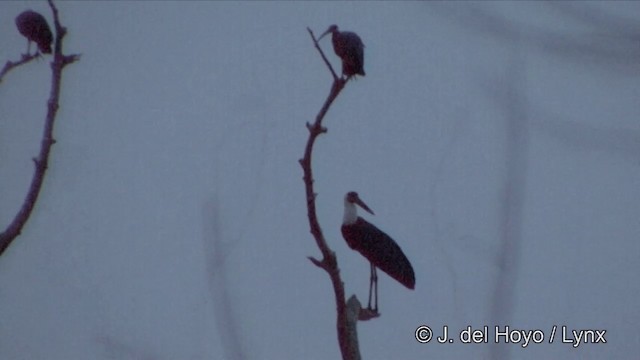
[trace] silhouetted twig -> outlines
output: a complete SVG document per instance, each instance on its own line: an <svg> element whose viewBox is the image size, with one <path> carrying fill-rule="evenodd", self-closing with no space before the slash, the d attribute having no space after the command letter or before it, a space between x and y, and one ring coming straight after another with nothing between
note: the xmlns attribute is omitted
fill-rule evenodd
<svg viewBox="0 0 640 360"><path fill-rule="evenodd" d="M0 82L2 82L2 80L7 73L12 70L33 60L37 58L41 55L38 53L36 53L32 55L30 54L23 54L21 59L18 61L7 61L0 72Z"/></svg>
<svg viewBox="0 0 640 360"><path fill-rule="evenodd" d="M318 42L313 33L311 29L307 27L307 29L314 43L314 45L319 52L322 58L327 66L331 72L334 79L334 82L339 80L337 79L339 79L333 68L323 52L319 46Z"/></svg>
<svg viewBox="0 0 640 360"><path fill-rule="evenodd" d="M52 71L52 78L50 96L48 101L47 112L40 150L38 157L33 159L35 166L35 171L26 197L20 209L5 231L0 234L0 256L4 252L11 243L21 232L32 212L40 192L48 164L51 147L55 142L53 135L53 129L57 111L59 107L59 103L61 79L62 72L65 66L79 60L79 55L63 55L62 50L63 39L66 33L66 29L59 23L58 11L52 0L48 1L54 16L54 20L56 36L54 54L54 59L51 65Z"/></svg>

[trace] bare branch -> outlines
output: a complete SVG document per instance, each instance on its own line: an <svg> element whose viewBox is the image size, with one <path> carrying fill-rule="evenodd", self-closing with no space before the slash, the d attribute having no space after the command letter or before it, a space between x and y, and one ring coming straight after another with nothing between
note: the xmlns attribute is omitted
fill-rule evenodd
<svg viewBox="0 0 640 360"><path fill-rule="evenodd" d="M309 131L309 137L305 149L303 158L299 161L303 170L309 224L311 232L323 256L322 261L309 256L309 260L317 266L323 269L329 274L334 290L337 313L337 329L339 343L343 359L355 360L359 359L357 336L354 326L350 326L348 311L345 301L345 294L344 285L340 277L340 271L337 264L335 253L328 247L317 218L315 202L317 195L314 191L313 184L314 183L311 163L313 146L317 137L321 134L326 133L327 129L322 126L322 122L330 106L345 86L347 80L338 78L319 46L311 30L307 28L315 45L334 77L334 81L329 94L312 125L307 122L306 126ZM359 315L351 317L357 319Z"/></svg>
<svg viewBox="0 0 640 360"><path fill-rule="evenodd" d="M54 60L51 65L52 71L52 78L50 96L48 101L47 112L39 155L33 159L35 165L35 169L29 189L21 208L4 232L0 233L0 254L1 256L11 243L21 232L32 212L40 192L48 165L51 147L55 142L53 135L53 131L56 115L59 105L62 72L65 66L75 61L79 58L77 55L62 55L62 42L63 38L66 33L66 29L62 27L59 21L57 9L51 0L49 0L49 4L52 10L54 17L56 35L54 55Z"/></svg>

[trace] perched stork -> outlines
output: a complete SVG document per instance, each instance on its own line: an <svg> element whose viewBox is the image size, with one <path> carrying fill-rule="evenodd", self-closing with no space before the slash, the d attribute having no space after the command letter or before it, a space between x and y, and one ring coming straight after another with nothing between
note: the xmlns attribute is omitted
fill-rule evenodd
<svg viewBox="0 0 640 360"><path fill-rule="evenodd" d="M40 14L31 10L26 10L16 17L15 22L20 33L28 39L28 48L27 53L29 53L31 41L35 42L42 53L51 53L51 44L53 40L53 35L45 18Z"/></svg>
<svg viewBox="0 0 640 360"><path fill-rule="evenodd" d="M414 289L415 283L414 271L411 264L401 249L391 237L373 225L357 215L356 204L374 216L373 211L361 200L356 192L351 191L346 194L344 201L345 210L341 232L349 247L359 252L369 260L371 271L368 308L377 313L377 278L376 267L380 269L409 289ZM371 307L372 288L375 288L375 307Z"/></svg>
<svg viewBox="0 0 640 360"><path fill-rule="evenodd" d="M342 60L342 74L349 78L355 75L360 75L365 76L365 72L363 68L364 64L364 45L360 38L356 33L346 31L340 32L337 25L331 25L320 37L318 41L327 34L332 33L332 40L334 51Z"/></svg>

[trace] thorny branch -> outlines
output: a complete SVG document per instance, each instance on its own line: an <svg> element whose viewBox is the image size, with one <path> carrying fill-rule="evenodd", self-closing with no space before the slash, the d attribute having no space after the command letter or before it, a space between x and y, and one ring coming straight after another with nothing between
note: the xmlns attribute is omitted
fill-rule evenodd
<svg viewBox="0 0 640 360"><path fill-rule="evenodd" d="M317 115L313 124L306 123L309 133L309 137L305 149L303 158L299 160L304 173L303 179L304 181L310 230L322 255L322 261L310 256L309 260L315 265L323 269L329 274L334 290L337 313L337 328L339 344L343 359L355 360L360 358L355 328L356 316L349 315L360 311L359 303L356 298L348 307L345 301L345 294L344 285L341 279L335 253L330 249L326 242L317 218L315 202L317 194L313 190L313 176L311 163L313 146L317 137L323 133L327 133L327 128L322 126L322 122L330 106L343 89L347 80L338 77L321 49L312 31L307 28L316 48L331 72L334 79L330 92L322 107Z"/></svg>
<svg viewBox="0 0 640 360"><path fill-rule="evenodd" d="M4 232L0 233L0 254L1 256L15 238L19 235L30 216L34 207L41 189L48 164L51 147L55 142L53 135L53 129L57 111L59 107L59 102L62 73L65 66L71 64L79 59L79 55L63 55L62 50L63 39L66 33L66 29L60 23L58 15L58 11L52 0L48 0L49 5L53 13L56 36L55 41L55 47L53 55L54 59L51 64L52 72L52 78L50 96L47 105L47 112L40 150L38 157L34 158L35 170L28 192L22 206L12 221L8 226Z"/></svg>

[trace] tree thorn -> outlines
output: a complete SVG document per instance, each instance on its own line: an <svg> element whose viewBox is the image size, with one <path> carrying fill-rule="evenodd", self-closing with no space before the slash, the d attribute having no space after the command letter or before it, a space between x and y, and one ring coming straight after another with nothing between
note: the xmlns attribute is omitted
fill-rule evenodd
<svg viewBox="0 0 640 360"><path fill-rule="evenodd" d="M315 265L319 267L324 269L325 267L325 265L321 262L323 261L318 260L315 258L311 256L306 257Z"/></svg>

